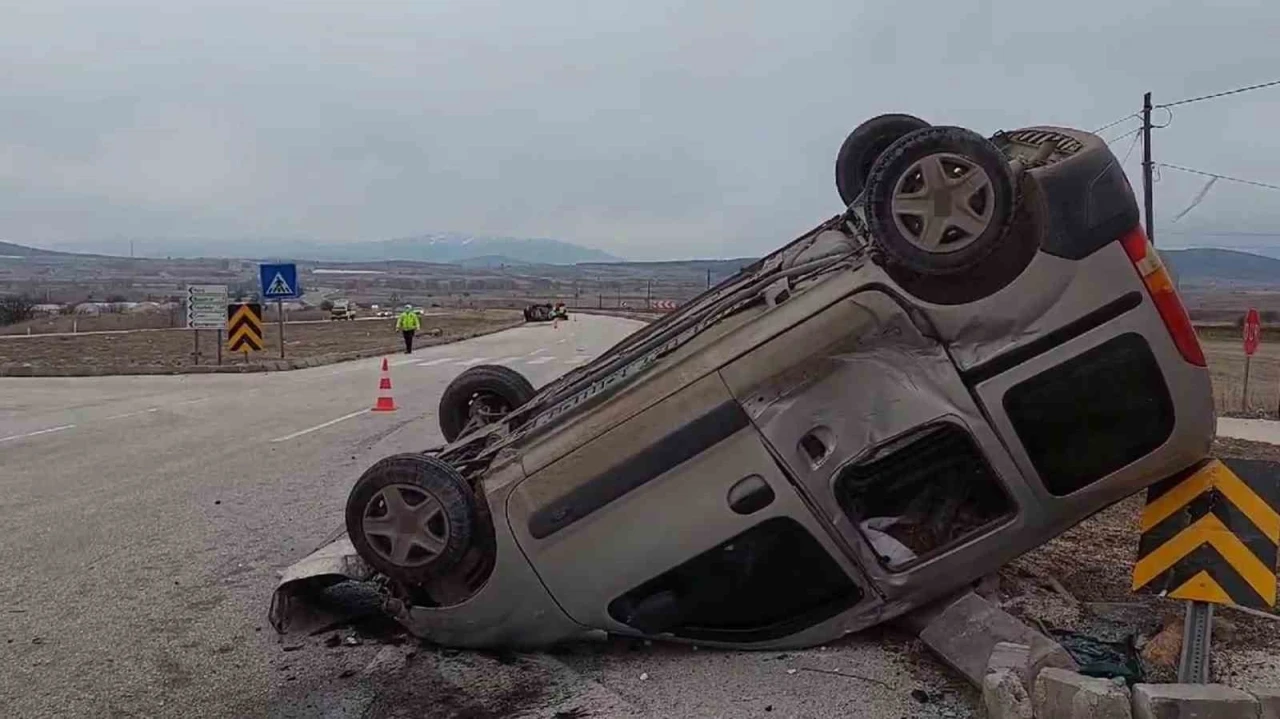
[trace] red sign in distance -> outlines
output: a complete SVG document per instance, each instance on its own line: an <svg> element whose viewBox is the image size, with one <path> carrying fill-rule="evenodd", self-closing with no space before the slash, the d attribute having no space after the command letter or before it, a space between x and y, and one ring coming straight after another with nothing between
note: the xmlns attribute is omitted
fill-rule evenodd
<svg viewBox="0 0 1280 719"><path fill-rule="evenodd" d="M1254 308L1250 308L1247 313L1245 320L1243 337L1245 354L1250 357L1256 352L1260 339L1260 320L1258 311Z"/></svg>

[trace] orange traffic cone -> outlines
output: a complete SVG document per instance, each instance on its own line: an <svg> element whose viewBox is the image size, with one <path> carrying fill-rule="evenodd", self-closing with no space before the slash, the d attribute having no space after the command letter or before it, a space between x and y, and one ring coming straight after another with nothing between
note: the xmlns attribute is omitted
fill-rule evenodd
<svg viewBox="0 0 1280 719"><path fill-rule="evenodd" d="M388 360L384 357L382 364L378 396L372 411L379 412L395 411L397 408L391 394L391 383Z"/></svg>

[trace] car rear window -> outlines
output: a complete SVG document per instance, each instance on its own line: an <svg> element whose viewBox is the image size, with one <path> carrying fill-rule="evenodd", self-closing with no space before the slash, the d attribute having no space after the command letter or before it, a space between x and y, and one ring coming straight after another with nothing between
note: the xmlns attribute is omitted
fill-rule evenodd
<svg viewBox="0 0 1280 719"><path fill-rule="evenodd" d="M1174 406L1158 363L1145 339L1137 333L1123 334L1012 387L1004 396L1003 406L1044 485L1055 497L1070 494L1137 460L1161 446L1171 434L1174 426Z"/></svg>

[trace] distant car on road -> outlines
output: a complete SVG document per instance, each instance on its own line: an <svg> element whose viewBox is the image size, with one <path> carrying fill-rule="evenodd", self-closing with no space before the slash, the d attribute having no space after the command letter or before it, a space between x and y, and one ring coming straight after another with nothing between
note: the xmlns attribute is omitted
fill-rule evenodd
<svg viewBox="0 0 1280 719"><path fill-rule="evenodd" d="M376 578L385 591L384 610L416 635L452 646L541 646L595 631L724 647L779 648L820 644L948 596L1121 498L1200 465L1214 436L1214 405L1205 357L1170 277L1139 225L1137 205L1120 164L1099 136L1077 130L1037 126L986 138L956 127L934 127L908 115L869 119L848 137L835 162L843 211L540 390L507 366L475 366L462 373L443 391L438 412L445 446L383 458L357 479L346 500L346 537L290 568L273 601L272 621L280 629L311 582Z"/></svg>
<svg viewBox="0 0 1280 719"><path fill-rule="evenodd" d="M542 303L531 304L524 308L523 313L526 322L549 322L556 318L552 304Z"/></svg>
<svg viewBox="0 0 1280 719"><path fill-rule="evenodd" d="M330 313L330 319L337 320L355 320L357 312L357 307L355 303L348 299L340 299L334 300Z"/></svg>

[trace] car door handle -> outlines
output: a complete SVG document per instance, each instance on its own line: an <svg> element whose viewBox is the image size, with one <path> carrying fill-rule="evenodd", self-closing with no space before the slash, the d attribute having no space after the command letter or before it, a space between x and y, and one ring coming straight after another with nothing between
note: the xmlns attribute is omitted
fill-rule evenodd
<svg viewBox="0 0 1280 719"><path fill-rule="evenodd" d="M728 502L731 509L736 513L744 515L756 512L770 505L775 498L775 493L767 482L760 475L751 475L735 483L728 492Z"/></svg>

